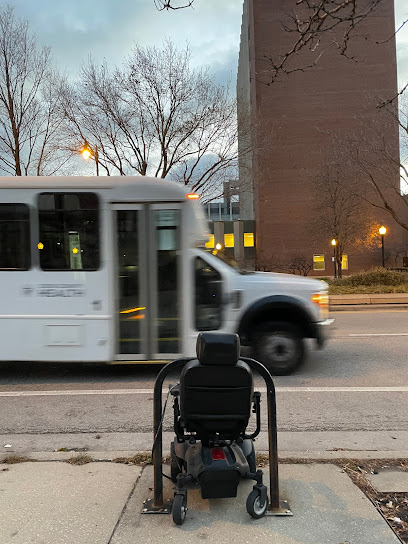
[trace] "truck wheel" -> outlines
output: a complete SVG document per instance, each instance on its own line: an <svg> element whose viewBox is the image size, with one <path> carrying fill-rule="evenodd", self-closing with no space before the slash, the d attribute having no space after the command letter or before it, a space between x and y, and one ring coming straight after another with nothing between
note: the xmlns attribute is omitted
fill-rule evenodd
<svg viewBox="0 0 408 544"><path fill-rule="evenodd" d="M260 326L255 333L255 357L274 375L284 375L292 372L302 363L304 356L304 344L303 339L298 329L294 324L286 322L268 322Z"/></svg>

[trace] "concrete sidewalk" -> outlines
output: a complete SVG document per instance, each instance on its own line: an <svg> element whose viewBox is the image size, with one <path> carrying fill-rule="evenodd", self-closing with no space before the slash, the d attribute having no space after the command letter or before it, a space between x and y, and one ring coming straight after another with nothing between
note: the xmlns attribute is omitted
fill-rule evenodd
<svg viewBox="0 0 408 544"><path fill-rule="evenodd" d="M249 542L285 544L395 544L400 541L373 505L338 466L327 464L283 464L279 465L280 497L288 501L294 517L267 517L255 521L246 513L245 502L253 484L247 481L240 483L238 498L232 499L202 500L198 490L189 491L187 519L182 527L175 526L170 515L142 515L143 501L152 497L153 470L151 466L144 467L110 462L93 462L80 466L71 465L63 461L46 460L14 464L0 464L0 544L117 544L190 542L245 543ZM172 483L164 478L164 498L172 498ZM98 455L109 459L109 452ZM50 454L49 459L56 459L58 454ZM164 472L169 474L169 466L164 466ZM267 473L264 481L269 482Z"/></svg>

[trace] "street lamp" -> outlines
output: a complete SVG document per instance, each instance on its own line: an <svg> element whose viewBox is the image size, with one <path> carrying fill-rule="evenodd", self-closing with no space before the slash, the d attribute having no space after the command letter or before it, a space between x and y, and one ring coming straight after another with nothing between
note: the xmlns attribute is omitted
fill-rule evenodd
<svg viewBox="0 0 408 544"><path fill-rule="evenodd" d="M90 160L88 159L93 158L95 160L96 168L96 175L99 176L99 159L98 150L96 144L94 148L93 149L85 139L84 144L84 145L81 151L82 157L86 160Z"/></svg>
<svg viewBox="0 0 408 544"><path fill-rule="evenodd" d="M212 253L214 254L212 255L217 255L218 251L221 251L222 247L221 243L217 243L215 246L215 248Z"/></svg>
<svg viewBox="0 0 408 544"><path fill-rule="evenodd" d="M386 234L387 230L385 226L381 226L379 229L379 234L381 235L382 249L382 265L383 269L385 267L384 252L384 235Z"/></svg>
<svg viewBox="0 0 408 544"><path fill-rule="evenodd" d="M336 239L332 239L331 242L331 243L333 247L333 255L334 273L334 279L338 278L337 277L336 257L336 247L337 243Z"/></svg>

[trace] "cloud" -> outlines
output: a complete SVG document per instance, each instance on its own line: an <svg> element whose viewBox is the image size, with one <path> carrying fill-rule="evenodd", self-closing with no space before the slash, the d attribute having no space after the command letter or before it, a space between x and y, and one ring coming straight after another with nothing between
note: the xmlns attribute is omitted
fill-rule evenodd
<svg viewBox="0 0 408 544"><path fill-rule="evenodd" d="M229 69L231 65L231 56L238 57L242 4L239 0L197 0L194 9L158 12L152 0L88 0L84 2L73 0L59 3L54 0L38 0L29 3L25 0L14 0L16 14L21 17L30 21L31 29L37 33L39 43L51 45L57 66L63 71L67 69L69 74L73 76L77 73L81 65L90 55L97 61L107 60L109 64L119 65L130 52L134 42L144 45L160 45L166 37L172 39L180 48L189 43L193 52L195 65L210 65L219 74L224 64Z"/></svg>
<svg viewBox="0 0 408 544"><path fill-rule="evenodd" d="M408 82L408 23L396 35L397 52L398 70L398 75L399 85L402 86ZM406 0L395 0L395 14L396 28L399 28L404 21L408 19L408 12Z"/></svg>
<svg viewBox="0 0 408 544"><path fill-rule="evenodd" d="M73 78L90 55L99 63L105 59L110 66L120 65L125 57L130 53L133 43L137 42L142 45L161 45L166 36L182 48L188 43L193 53L193 65L198 66L209 66L217 81L224 83L230 80L231 90L235 87L237 68L242 10L242 0L196 0L194 8L174 11L157 11L153 0L88 0L84 2L77 0L58 2L54 0L38 0L31 2L24 0L12 0L17 15L30 21L31 29L37 33L39 43L51 45L56 65L62 71L67 71ZM400 85L408 81L408 25L397 34L399 74ZM395 0L396 26L408 18L407 0Z"/></svg>

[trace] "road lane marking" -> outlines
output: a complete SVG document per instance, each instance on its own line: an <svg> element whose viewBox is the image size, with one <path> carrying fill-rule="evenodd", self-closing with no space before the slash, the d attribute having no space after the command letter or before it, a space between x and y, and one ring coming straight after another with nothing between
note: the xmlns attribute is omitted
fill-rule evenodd
<svg viewBox="0 0 408 544"><path fill-rule="evenodd" d="M75 396L98 395L153 395L154 389L107 389L105 390L70 390L32 391L6 391L0 392L0 397L27 397L50 396ZM276 393L300 393L304 392L311 393L333 393L342 392L346 393L353 392L373 392L377 393L390 392L408 392L408 386L372 387L300 387L276 387ZM266 393L266 388L254 388L262 393ZM167 390L163 390L163 395L167 394Z"/></svg>

